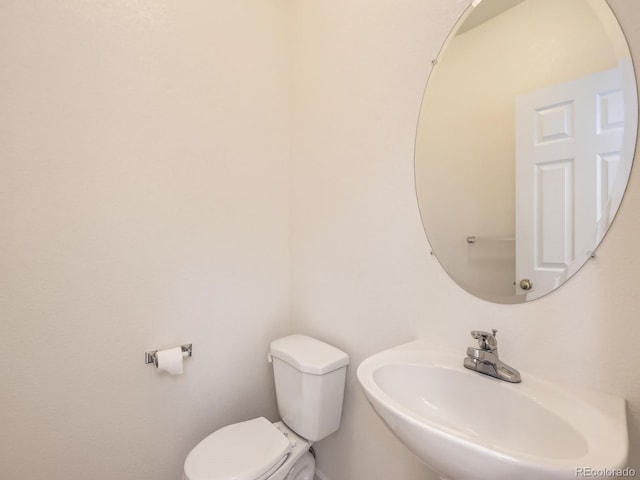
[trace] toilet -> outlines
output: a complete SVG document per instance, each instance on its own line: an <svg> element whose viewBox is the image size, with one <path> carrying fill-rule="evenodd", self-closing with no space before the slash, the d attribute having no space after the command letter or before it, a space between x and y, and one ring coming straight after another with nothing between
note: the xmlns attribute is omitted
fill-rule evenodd
<svg viewBox="0 0 640 480"><path fill-rule="evenodd" d="M282 421L272 423L264 417L260 417L226 426L210 434L191 450L184 463L183 480L313 480L315 471L315 458L310 449L313 443L322 439L335 432L340 426L347 366L349 362L349 355L334 347L311 337L300 335L291 335L271 342L268 360L272 362L278 410Z"/></svg>

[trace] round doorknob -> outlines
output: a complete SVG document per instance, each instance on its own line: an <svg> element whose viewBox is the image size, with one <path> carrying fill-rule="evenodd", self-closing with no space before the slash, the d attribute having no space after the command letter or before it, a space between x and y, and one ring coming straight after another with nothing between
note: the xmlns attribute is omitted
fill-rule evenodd
<svg viewBox="0 0 640 480"><path fill-rule="evenodd" d="M527 291L532 289L533 285L532 281L529 279L522 279L519 284L520 288Z"/></svg>

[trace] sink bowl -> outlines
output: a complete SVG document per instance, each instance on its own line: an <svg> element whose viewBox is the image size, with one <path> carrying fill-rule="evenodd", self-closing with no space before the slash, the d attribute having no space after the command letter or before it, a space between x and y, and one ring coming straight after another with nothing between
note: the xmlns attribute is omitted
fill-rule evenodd
<svg viewBox="0 0 640 480"><path fill-rule="evenodd" d="M523 372L521 384L512 384L463 368L463 354L438 351L423 342L414 342L375 354L362 362L357 371L358 379L367 398L374 409L400 441L443 479L460 480L561 480L596 474L600 478L612 476L627 464L628 440L625 403L623 399L596 392L575 390L554 384Z"/></svg>

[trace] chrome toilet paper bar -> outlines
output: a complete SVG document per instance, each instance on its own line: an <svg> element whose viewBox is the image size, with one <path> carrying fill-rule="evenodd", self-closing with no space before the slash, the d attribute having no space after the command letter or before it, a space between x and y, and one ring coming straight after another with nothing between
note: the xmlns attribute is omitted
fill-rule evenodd
<svg viewBox="0 0 640 480"><path fill-rule="evenodd" d="M145 352L145 364L153 364L156 368L158 367L157 354L158 350L149 351ZM192 350L192 344L184 344L180 346L182 353L183 351L183 356L192 357L193 348Z"/></svg>

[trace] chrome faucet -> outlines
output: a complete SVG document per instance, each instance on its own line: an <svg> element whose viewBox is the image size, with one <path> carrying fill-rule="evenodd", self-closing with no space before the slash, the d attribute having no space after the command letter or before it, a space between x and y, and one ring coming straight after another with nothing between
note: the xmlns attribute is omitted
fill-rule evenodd
<svg viewBox="0 0 640 480"><path fill-rule="evenodd" d="M467 347L467 356L464 360L464 366L468 369L500 379L508 382L515 383L521 382L520 372L506 364L499 359L496 338L497 330L493 328L492 333L481 331L472 331L471 336L478 341L478 347Z"/></svg>

